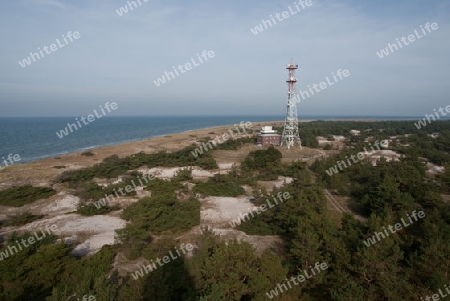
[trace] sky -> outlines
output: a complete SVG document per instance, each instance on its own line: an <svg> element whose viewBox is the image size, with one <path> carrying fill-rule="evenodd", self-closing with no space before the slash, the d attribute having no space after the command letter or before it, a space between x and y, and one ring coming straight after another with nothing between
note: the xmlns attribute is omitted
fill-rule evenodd
<svg viewBox="0 0 450 301"><path fill-rule="evenodd" d="M307 91L308 87L329 80L335 83L297 103L299 116L318 115L422 116L450 104L448 77L450 66L450 1L384 0L375 1L363 0L311 0L311 5L303 8L296 1L252 0L241 1L171 0L135 0L138 8L124 0L9 0L3 2L0 12L0 117L33 116L84 116L107 102L116 102L119 108L110 115L285 115L287 101L286 66L292 58L299 67L295 74L298 79L297 90ZM377 54L390 43L412 34L416 30L422 37L380 58ZM173 72L173 66L184 65L193 61L198 65L157 87L155 82L167 72ZM57 38L63 46L24 67L19 64L32 53L56 43ZM255 35L251 29L270 19L271 14L277 22ZM201 64L196 56L204 51L214 51L214 56ZM420 29L428 22L436 22L438 28L424 35ZM349 76L334 82L332 74L339 70L348 70ZM70 33L79 32L79 38L65 44L61 36ZM287 10L288 17L279 22L274 15ZM116 11L125 6L129 9L120 16ZM296 14L289 13L289 6Z"/></svg>

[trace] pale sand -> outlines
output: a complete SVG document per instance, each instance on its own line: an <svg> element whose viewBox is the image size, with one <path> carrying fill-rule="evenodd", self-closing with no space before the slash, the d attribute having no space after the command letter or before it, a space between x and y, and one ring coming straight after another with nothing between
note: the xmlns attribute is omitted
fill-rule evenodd
<svg viewBox="0 0 450 301"><path fill-rule="evenodd" d="M372 165L376 166L376 162L382 158L385 158L387 162L394 161L400 161L400 159L404 156L392 150L378 150L374 151L368 150L369 155L366 156L371 160Z"/></svg>
<svg viewBox="0 0 450 301"><path fill-rule="evenodd" d="M293 178L290 177L278 176L278 180L270 181L258 181L258 184L262 186L266 189L267 192L272 192L275 187L278 188L282 187L283 185L292 183L293 182Z"/></svg>
<svg viewBox="0 0 450 301"><path fill-rule="evenodd" d="M224 228L226 229L231 227L229 223L238 218L241 213L245 214L246 213L258 209L246 198L242 196L237 198L229 197L208 197L202 200L201 221L201 225L208 225L212 226L217 229Z"/></svg>
<svg viewBox="0 0 450 301"><path fill-rule="evenodd" d="M427 173L435 175L441 173L445 173L445 167L441 166L439 166L430 162L428 162L426 163Z"/></svg>
<svg viewBox="0 0 450 301"><path fill-rule="evenodd" d="M193 228L182 236L182 242L194 244L196 238L201 232L200 227L208 227L215 233L226 240L235 239L247 242L254 246L257 254L261 254L266 248L272 248L279 251L282 247L283 243L280 237L276 236L265 236L249 235L232 227L230 223L238 219L249 212L258 209L252 204L247 197L243 196L233 197L215 197L211 196L200 200L201 204L200 221L200 226ZM264 211L259 214L265 214ZM249 219L252 218L250 214Z"/></svg>

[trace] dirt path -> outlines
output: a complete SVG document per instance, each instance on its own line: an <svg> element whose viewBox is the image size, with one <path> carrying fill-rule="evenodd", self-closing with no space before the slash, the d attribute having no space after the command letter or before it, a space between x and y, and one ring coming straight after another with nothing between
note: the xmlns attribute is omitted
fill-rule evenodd
<svg viewBox="0 0 450 301"><path fill-rule="evenodd" d="M353 214L352 213L341 205L333 196L327 189L324 189L328 202L338 211L342 213L343 213L345 212Z"/></svg>
<svg viewBox="0 0 450 301"><path fill-rule="evenodd" d="M348 213L354 216L354 218L360 221L366 221L367 219L365 217L355 213L349 209L348 209L346 205L342 205L327 189L324 189L328 202L339 212L344 213Z"/></svg>

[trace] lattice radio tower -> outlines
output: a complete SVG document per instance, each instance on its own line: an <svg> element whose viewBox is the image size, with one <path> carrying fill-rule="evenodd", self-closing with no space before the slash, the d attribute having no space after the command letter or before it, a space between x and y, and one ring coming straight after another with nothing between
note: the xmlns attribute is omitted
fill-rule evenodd
<svg viewBox="0 0 450 301"><path fill-rule="evenodd" d="M289 77L287 81L288 85L288 97L286 115L282 138L281 142L281 146L285 146L289 149L290 147L295 145L297 141L300 148L302 150L301 141L299 136L298 123L297 110L295 92L295 84L297 83L297 79L295 76L295 70L298 69L298 65L294 65L291 58L291 63L285 68L289 70Z"/></svg>

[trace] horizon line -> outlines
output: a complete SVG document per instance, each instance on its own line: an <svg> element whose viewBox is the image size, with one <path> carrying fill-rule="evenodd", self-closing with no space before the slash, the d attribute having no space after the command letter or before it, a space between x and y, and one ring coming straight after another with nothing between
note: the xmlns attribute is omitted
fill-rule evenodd
<svg viewBox="0 0 450 301"><path fill-rule="evenodd" d="M237 114L227 115L216 115L207 114L203 115L124 115L102 116L108 118L127 117L242 117L280 117L283 121L285 116L281 115L263 115L243 114L235 115ZM398 117L417 118L421 118L425 115L303 115L297 117L303 119L313 117L317 120L317 117L349 117L353 118L358 117L358 118L377 117ZM0 116L0 118L77 118L81 115L74 115L72 116ZM442 119L450 119L450 117L441 116ZM84 114L80 116L85 116Z"/></svg>

